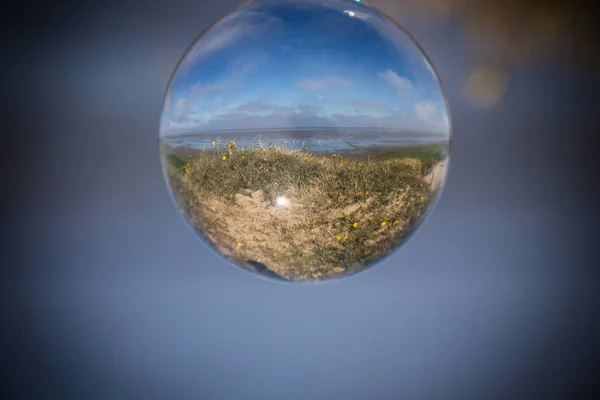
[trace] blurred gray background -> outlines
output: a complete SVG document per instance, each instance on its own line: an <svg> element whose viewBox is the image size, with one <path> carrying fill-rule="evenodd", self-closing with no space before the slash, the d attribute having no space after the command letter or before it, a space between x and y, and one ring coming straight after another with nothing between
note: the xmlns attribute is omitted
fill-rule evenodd
<svg viewBox="0 0 600 400"><path fill-rule="evenodd" d="M453 119L452 165L444 194L426 224L402 249L369 272L341 282L311 286L293 286L262 280L237 270L209 251L182 222L166 191L158 158L158 123L162 97L170 74L185 49L206 26L238 4L235 0L27 3L4 15L1 106L5 128L0 136L3 191L0 213L0 302L1 396L7 398L151 399L279 399L580 398L596 389L592 371L599 366L597 305L600 291L598 245L598 94L600 90L597 47L591 29L595 14L577 1L536 2L455 0L375 0L371 1L407 28L428 52L447 90Z"/></svg>

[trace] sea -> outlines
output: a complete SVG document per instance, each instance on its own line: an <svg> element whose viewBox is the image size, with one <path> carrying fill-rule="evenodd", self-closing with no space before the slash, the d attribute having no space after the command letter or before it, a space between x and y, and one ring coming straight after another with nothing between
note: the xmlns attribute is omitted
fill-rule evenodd
<svg viewBox="0 0 600 400"><path fill-rule="evenodd" d="M332 129L328 128L319 129L312 128L308 129L293 129L247 130L198 132L174 134L161 137L161 141L170 148L180 148L204 150L214 149L213 142L219 147L225 147L230 141L235 141L238 148L251 147L267 147L271 145L284 147L294 150L306 150L314 153L327 152L348 152L389 148L417 147L440 144L448 145L451 137L423 131L341 128Z"/></svg>

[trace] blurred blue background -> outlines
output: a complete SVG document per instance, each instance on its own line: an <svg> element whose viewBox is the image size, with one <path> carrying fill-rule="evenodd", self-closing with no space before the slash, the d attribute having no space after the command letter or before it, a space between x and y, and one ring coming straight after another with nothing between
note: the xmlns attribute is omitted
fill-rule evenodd
<svg viewBox="0 0 600 400"><path fill-rule="evenodd" d="M33 4L9 14L3 28L7 40L2 63L4 131L1 136L3 193L0 231L2 276L0 283L2 393L11 398L381 399L574 397L595 388L592 370L599 365L597 309L599 289L596 185L599 75L576 53L547 52L534 59L507 54L503 41L477 34L487 45L470 45L471 29L478 30L451 7L433 16L408 2L380 1L378 5L405 26L428 52L445 85L451 106L453 127L452 163L445 191L426 224L402 249L369 272L342 282L311 286L293 286L262 280L233 268L206 248L183 223L169 197L158 160L158 128L162 98L170 74L185 49L207 25L237 5L236 0L202 1L182 1ZM516 19L497 30L521 46ZM576 50L583 47L567 28L564 35ZM553 36L539 36L552 44Z"/></svg>

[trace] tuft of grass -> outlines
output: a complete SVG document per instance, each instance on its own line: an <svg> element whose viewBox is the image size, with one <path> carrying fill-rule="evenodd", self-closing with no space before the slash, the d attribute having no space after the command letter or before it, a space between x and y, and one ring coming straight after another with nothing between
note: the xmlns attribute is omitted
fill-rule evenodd
<svg viewBox="0 0 600 400"><path fill-rule="evenodd" d="M301 281L321 280L356 272L387 255L400 244L411 231L435 194L424 181L425 165L432 165L438 157L426 151L386 153L368 161L329 155L295 151L271 145L266 148L237 148L237 146L201 151L185 160L171 154L166 155L170 184L184 214L198 231L214 246L229 258L242 265L262 265L271 272L288 280Z"/></svg>
<svg viewBox="0 0 600 400"><path fill-rule="evenodd" d="M166 154L166 159L170 167L176 170L180 171L184 171L187 162L174 155L170 154Z"/></svg>

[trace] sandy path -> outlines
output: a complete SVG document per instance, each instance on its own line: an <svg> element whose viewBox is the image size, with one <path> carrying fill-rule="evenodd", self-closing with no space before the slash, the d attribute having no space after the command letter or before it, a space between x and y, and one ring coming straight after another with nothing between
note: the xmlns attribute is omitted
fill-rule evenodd
<svg viewBox="0 0 600 400"><path fill-rule="evenodd" d="M448 159L445 159L434 166L432 170L429 174L424 177L424 179L431 187L431 191L436 191L440 186L444 180L447 172Z"/></svg>

